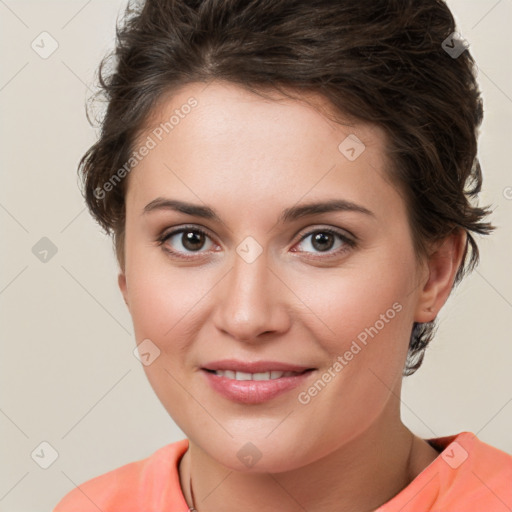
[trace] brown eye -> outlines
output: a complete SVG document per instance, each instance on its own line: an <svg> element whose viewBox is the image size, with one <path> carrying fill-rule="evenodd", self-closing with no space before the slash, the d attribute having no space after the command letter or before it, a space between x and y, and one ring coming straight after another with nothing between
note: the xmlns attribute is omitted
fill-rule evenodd
<svg viewBox="0 0 512 512"><path fill-rule="evenodd" d="M331 249L334 244L335 238L332 234L328 233L320 232L314 235L312 239L312 246L316 249L320 251L327 251Z"/></svg>
<svg viewBox="0 0 512 512"><path fill-rule="evenodd" d="M165 250L173 255L184 258L193 257L193 253L202 254L208 252L201 250L210 243L210 249L213 244L209 235L204 231L198 228L192 227L184 227L164 234L159 240L159 244L163 246Z"/></svg>
<svg viewBox="0 0 512 512"><path fill-rule="evenodd" d="M188 250L193 251L199 250L204 244L205 239L205 235L196 231L187 231L182 232L181 242L183 246Z"/></svg>
<svg viewBox="0 0 512 512"><path fill-rule="evenodd" d="M299 252L322 253L329 253L330 256L340 255L348 251L356 245L356 242L338 231L329 228L325 228L306 233L301 239L299 245L306 246ZM333 249L336 245L336 240L340 240L337 248ZM307 243L305 241L309 239L311 240Z"/></svg>

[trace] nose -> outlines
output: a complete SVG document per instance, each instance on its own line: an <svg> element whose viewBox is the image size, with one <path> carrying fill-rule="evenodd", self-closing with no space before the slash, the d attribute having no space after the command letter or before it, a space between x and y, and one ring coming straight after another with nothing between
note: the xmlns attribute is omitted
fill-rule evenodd
<svg viewBox="0 0 512 512"><path fill-rule="evenodd" d="M216 308L214 316L215 325L222 332L229 335L238 341L249 343L260 343L265 340L275 339L275 335L284 333L289 329L291 324L289 310L286 306L286 298L292 294L283 281L273 269L269 267L266 255L262 253L255 261L249 263L235 254L233 266L216 289Z"/></svg>

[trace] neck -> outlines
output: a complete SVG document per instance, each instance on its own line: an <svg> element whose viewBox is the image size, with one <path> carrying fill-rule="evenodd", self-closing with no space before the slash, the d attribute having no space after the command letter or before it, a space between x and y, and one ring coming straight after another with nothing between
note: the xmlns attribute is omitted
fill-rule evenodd
<svg viewBox="0 0 512 512"><path fill-rule="evenodd" d="M198 446L190 442L189 449L181 460L179 469L181 486L187 502L191 507L190 480L193 484L194 504L198 512L233 512L241 510L264 512L275 511L277 504L281 512L295 512L301 510L324 512L372 511L388 501L410 483L438 454L428 443L416 437L398 420L394 422L383 416L362 434L328 455L312 463L294 470L280 473L257 473L237 472L220 465Z"/></svg>

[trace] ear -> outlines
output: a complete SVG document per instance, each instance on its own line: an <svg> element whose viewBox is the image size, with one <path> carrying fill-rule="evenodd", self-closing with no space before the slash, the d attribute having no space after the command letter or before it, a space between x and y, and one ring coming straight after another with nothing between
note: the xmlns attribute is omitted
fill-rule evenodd
<svg viewBox="0 0 512 512"><path fill-rule="evenodd" d="M126 276L123 270L118 275L118 285L121 292L123 296L125 302L129 309L128 293L127 288Z"/></svg>
<svg viewBox="0 0 512 512"><path fill-rule="evenodd" d="M419 294L419 298L414 319L415 322L424 323L434 320L450 294L457 271L461 263L467 240L467 234L465 230L461 229L456 229L442 241L436 243L426 263L428 268L428 278Z"/></svg>

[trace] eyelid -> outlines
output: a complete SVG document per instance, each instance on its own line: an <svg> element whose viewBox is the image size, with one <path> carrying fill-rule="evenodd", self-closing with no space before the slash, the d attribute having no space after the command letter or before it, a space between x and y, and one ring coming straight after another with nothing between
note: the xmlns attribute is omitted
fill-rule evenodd
<svg viewBox="0 0 512 512"><path fill-rule="evenodd" d="M204 234L213 239L215 238L210 231L206 228L198 225L188 224L189 225L173 226L174 227L164 229L158 237L159 240L164 240L179 233L187 230L200 232Z"/></svg>
<svg viewBox="0 0 512 512"><path fill-rule="evenodd" d="M330 232L347 239L354 243L358 242L358 238L352 233L348 230L328 225L318 225L314 227L310 227L306 228L297 235L300 237L299 241L302 241L305 237L320 231Z"/></svg>

